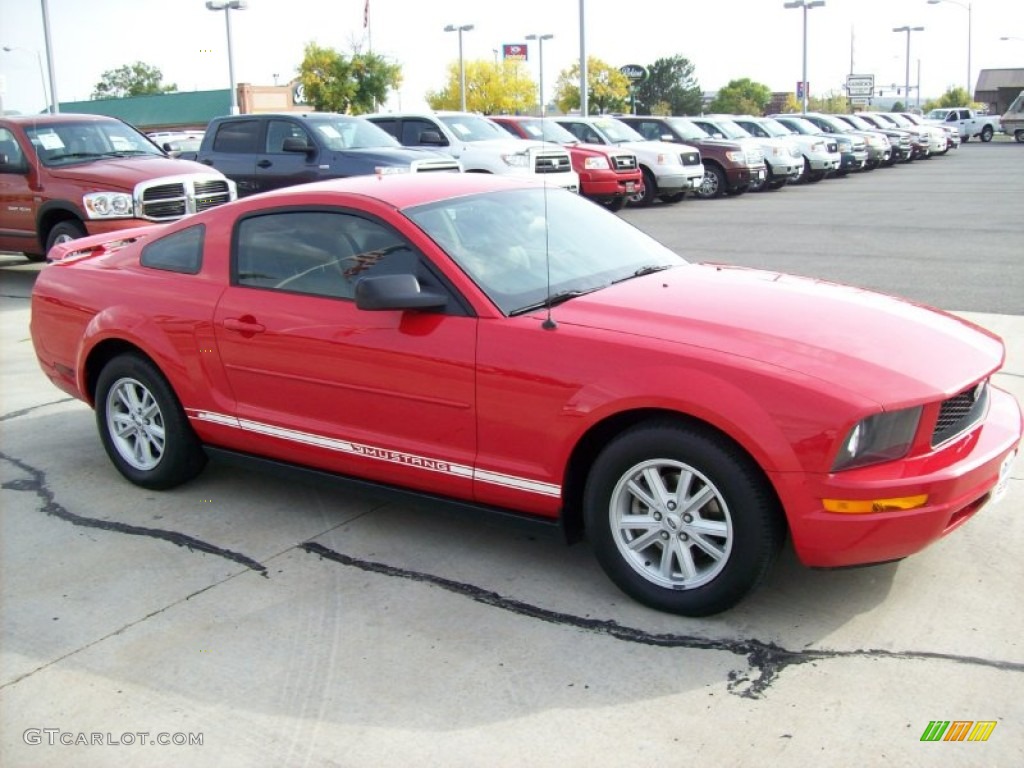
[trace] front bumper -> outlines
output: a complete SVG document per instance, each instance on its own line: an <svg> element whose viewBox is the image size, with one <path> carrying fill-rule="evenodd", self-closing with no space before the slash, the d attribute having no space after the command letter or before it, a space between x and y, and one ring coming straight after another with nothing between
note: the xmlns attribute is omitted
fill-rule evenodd
<svg viewBox="0 0 1024 768"><path fill-rule="evenodd" d="M586 171L579 174L581 193L586 197L598 200L609 200L633 195L642 188L642 176L637 172L633 177L625 178L612 171L604 171L590 172Z"/></svg>
<svg viewBox="0 0 1024 768"><path fill-rule="evenodd" d="M1018 404L1011 395L992 386L989 414L978 428L926 455L843 472L818 475L775 473L771 476L786 511L795 549L803 564L815 567L838 567L886 562L914 554L961 525L992 499L1001 481L1007 482L1013 455L1021 442L1022 418ZM870 500L899 498L927 493L927 505L911 510L845 514L824 511L822 499Z"/></svg>
<svg viewBox="0 0 1024 768"><path fill-rule="evenodd" d="M817 153L813 153L806 156L812 170L815 171L831 171L840 168L842 158L840 154Z"/></svg>

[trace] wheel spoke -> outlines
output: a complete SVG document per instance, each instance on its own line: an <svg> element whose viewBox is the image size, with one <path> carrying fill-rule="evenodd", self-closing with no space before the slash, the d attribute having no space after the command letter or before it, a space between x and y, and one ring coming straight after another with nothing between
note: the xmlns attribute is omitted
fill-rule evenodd
<svg viewBox="0 0 1024 768"><path fill-rule="evenodd" d="M691 540L694 545L698 547L714 560L718 563L725 555L725 550L703 536L695 533L691 535Z"/></svg>
<svg viewBox="0 0 1024 768"><path fill-rule="evenodd" d="M724 538L728 536L728 526L726 522L722 521L698 518L688 525L688 528L693 535L709 535L715 537Z"/></svg>
<svg viewBox="0 0 1024 768"><path fill-rule="evenodd" d="M715 498L715 491L710 485L705 485L698 493L680 503L680 512L683 514L695 514L695 510L698 510Z"/></svg>
<svg viewBox="0 0 1024 768"><path fill-rule="evenodd" d="M679 539L673 538L669 543L665 550L671 550L674 554L679 566L683 582L689 582L698 576L697 569L688 546L683 544ZM663 574L668 578L672 579L672 572Z"/></svg>
<svg viewBox="0 0 1024 768"><path fill-rule="evenodd" d="M631 550L638 552L645 550L659 539L660 531L660 525L654 524L644 534L630 540L628 540L628 545Z"/></svg>
<svg viewBox="0 0 1024 768"><path fill-rule="evenodd" d="M654 467L650 467L643 470L643 475L652 494L655 498L655 509L663 510L671 496L665 485L663 477L658 468Z"/></svg>

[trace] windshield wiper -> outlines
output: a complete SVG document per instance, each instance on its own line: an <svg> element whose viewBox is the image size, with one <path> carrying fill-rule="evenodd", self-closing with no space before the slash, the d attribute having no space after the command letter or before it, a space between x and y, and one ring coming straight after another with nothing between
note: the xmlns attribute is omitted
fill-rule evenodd
<svg viewBox="0 0 1024 768"><path fill-rule="evenodd" d="M566 290L554 293L540 301L516 309L510 312L510 316L518 315L541 309L550 308L574 298L599 290L606 286L602 285L587 289L580 289Z"/></svg>
<svg viewBox="0 0 1024 768"><path fill-rule="evenodd" d="M613 284L662 271L668 269L673 265L659 265L653 264L640 267L630 274L612 281Z"/></svg>

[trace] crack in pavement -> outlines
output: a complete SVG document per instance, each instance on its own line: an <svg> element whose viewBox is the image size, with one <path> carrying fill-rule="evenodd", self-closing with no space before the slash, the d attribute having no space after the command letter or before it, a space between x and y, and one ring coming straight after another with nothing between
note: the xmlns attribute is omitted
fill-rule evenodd
<svg viewBox="0 0 1024 768"><path fill-rule="evenodd" d="M30 476L30 478L11 480L0 485L5 490L34 492L42 502L41 510L48 515L60 518L75 525L131 535L148 537L169 542L177 546L221 557L244 566L269 578L266 566L243 554L222 548L179 532L87 517L73 513L56 501L54 493L47 485L45 472L0 451L0 459L9 462Z"/></svg>
<svg viewBox="0 0 1024 768"><path fill-rule="evenodd" d="M0 415L0 422L18 418L36 410L76 400L77 399L69 396L61 399L32 406Z"/></svg>
<svg viewBox="0 0 1024 768"><path fill-rule="evenodd" d="M571 627L623 641L659 647L719 651L746 657L750 669L756 672L756 677L734 671L729 673L727 688L733 695L760 700L786 667L822 660L853 658L934 660L979 666L1014 672L1024 672L1024 663L1012 662L928 651L891 651L882 649L838 650L816 649L790 650L776 644L753 639L741 640L712 639L697 636L668 633L653 633L637 628L621 625L612 620L592 619L551 610L527 603L472 585L421 572L404 569L378 562L362 560L343 554L312 541L299 544L300 550L340 564L376 574L428 584L492 607L552 624Z"/></svg>

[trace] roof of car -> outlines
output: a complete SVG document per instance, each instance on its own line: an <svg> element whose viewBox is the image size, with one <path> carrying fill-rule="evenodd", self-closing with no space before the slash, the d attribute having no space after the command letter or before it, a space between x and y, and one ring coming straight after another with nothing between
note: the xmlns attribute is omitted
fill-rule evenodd
<svg viewBox="0 0 1024 768"><path fill-rule="evenodd" d="M60 113L48 114L22 115L7 115L3 118L22 125L37 125L57 124L71 122L123 122L119 119L107 116L81 113Z"/></svg>

